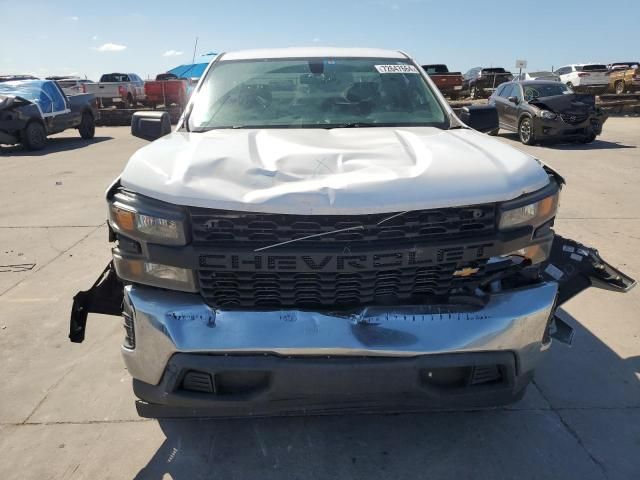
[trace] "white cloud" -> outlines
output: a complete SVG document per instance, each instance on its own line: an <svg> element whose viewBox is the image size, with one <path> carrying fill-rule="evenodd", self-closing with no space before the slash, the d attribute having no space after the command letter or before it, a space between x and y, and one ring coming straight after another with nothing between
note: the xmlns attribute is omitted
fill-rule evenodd
<svg viewBox="0 0 640 480"><path fill-rule="evenodd" d="M163 56L168 57L179 56L183 54L183 52L181 51L177 51L175 50L171 49L166 51L163 53Z"/></svg>
<svg viewBox="0 0 640 480"><path fill-rule="evenodd" d="M112 43L106 43L95 49L101 52L112 52L125 50L128 46Z"/></svg>

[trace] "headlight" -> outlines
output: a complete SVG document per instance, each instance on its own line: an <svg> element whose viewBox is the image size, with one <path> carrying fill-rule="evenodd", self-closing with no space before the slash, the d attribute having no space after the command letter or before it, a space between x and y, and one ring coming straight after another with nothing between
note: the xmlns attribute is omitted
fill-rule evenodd
<svg viewBox="0 0 640 480"><path fill-rule="evenodd" d="M193 271L188 269L150 262L140 259L125 258L119 254L113 253L114 263L118 277L133 282L168 289L192 292L197 291Z"/></svg>
<svg viewBox="0 0 640 480"><path fill-rule="evenodd" d="M500 215L499 226L500 230L515 228L527 225L538 226L555 216L558 204L559 191L540 200L517 207L503 210Z"/></svg>
<svg viewBox="0 0 640 480"><path fill-rule="evenodd" d="M554 113L549 111L543 110L542 109L539 113L539 116L545 119L553 119L557 118L557 114Z"/></svg>
<svg viewBox="0 0 640 480"><path fill-rule="evenodd" d="M137 208L117 200L109 205L109 218L112 228L116 231L132 238L165 245L185 245L187 242L184 222L179 214L171 210L162 211L157 209L149 209L158 215L151 215L150 212L141 213Z"/></svg>

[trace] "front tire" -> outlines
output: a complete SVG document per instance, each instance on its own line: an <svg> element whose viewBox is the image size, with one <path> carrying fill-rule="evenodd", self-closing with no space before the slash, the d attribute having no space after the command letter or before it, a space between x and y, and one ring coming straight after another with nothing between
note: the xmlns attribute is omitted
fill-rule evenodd
<svg viewBox="0 0 640 480"><path fill-rule="evenodd" d="M519 137L522 144L529 145L533 145L535 142L532 119L527 116L522 118L519 124L518 131Z"/></svg>
<svg viewBox="0 0 640 480"><path fill-rule="evenodd" d="M492 130L486 133L489 135L492 136L497 136L499 132L499 128Z"/></svg>
<svg viewBox="0 0 640 480"><path fill-rule="evenodd" d="M470 87L470 98L474 100L478 98L478 94L477 89L475 85L474 85Z"/></svg>
<svg viewBox="0 0 640 480"><path fill-rule="evenodd" d="M78 128L81 138L86 140L93 139L95 135L95 122L93 116L87 112L83 112L81 122Z"/></svg>
<svg viewBox="0 0 640 480"><path fill-rule="evenodd" d="M30 150L40 150L44 148L46 144L47 136L45 128L41 123L35 121L28 124L22 132L21 135L21 142L26 149Z"/></svg>
<svg viewBox="0 0 640 480"><path fill-rule="evenodd" d="M624 94L625 92L625 85L623 81L617 81L615 84L615 93L619 95Z"/></svg>

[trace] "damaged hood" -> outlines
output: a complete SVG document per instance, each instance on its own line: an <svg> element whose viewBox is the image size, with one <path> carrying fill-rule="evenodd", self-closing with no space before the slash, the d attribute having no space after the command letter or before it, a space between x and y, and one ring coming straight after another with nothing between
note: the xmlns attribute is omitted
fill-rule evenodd
<svg viewBox="0 0 640 480"><path fill-rule="evenodd" d="M31 102L21 97L12 95L6 95L0 94L0 110L2 110L26 104L31 103Z"/></svg>
<svg viewBox="0 0 640 480"><path fill-rule="evenodd" d="M595 96L590 94L564 94L546 97L540 97L530 101L529 104L558 114L570 111L588 111L595 108Z"/></svg>
<svg viewBox="0 0 640 480"><path fill-rule="evenodd" d="M242 211L301 214L346 214L381 213L477 204L509 200L544 187L548 182L548 177L538 160L487 136L469 129L443 130L428 127L398 128L313 129L212 130L204 133L174 132L142 148L133 155L121 176L121 185L130 190L153 198L180 205Z"/></svg>

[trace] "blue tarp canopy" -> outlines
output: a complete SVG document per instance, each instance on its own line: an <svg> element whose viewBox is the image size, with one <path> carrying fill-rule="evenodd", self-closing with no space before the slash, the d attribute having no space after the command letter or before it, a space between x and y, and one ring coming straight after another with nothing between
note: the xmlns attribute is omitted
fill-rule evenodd
<svg viewBox="0 0 640 480"><path fill-rule="evenodd" d="M168 71L167 73L171 73L180 78L197 78L201 77L211 60L215 58L218 54L213 52L202 56L195 60L195 62L191 64L180 65Z"/></svg>

